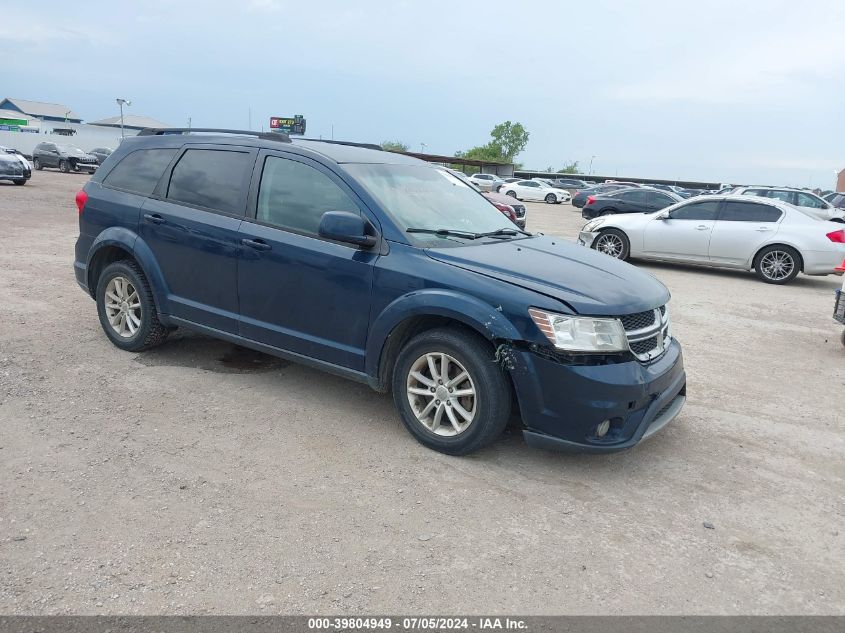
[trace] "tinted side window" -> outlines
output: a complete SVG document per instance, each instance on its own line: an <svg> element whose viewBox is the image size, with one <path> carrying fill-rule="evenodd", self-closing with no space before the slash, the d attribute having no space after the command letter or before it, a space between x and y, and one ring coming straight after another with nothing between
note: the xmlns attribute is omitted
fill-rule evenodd
<svg viewBox="0 0 845 633"><path fill-rule="evenodd" d="M706 201L685 205L671 212L671 218L681 220L715 220L719 205L719 201Z"/></svg>
<svg viewBox="0 0 845 633"><path fill-rule="evenodd" d="M151 149L149 150L138 150L127 155L118 164L106 177L102 183L106 186L121 189L143 195L150 195L170 162L177 151L176 149Z"/></svg>
<svg viewBox="0 0 845 633"><path fill-rule="evenodd" d="M794 193L789 191L774 190L770 190L766 192L768 197L782 200L789 203L794 203Z"/></svg>
<svg viewBox="0 0 845 633"><path fill-rule="evenodd" d="M823 203L815 197L799 192L797 194L798 202L798 206L814 208L824 208Z"/></svg>
<svg viewBox="0 0 845 633"><path fill-rule="evenodd" d="M781 212L777 209L768 205L758 204L750 202L739 202L727 201L719 219L723 221L764 222L775 222L781 217Z"/></svg>
<svg viewBox="0 0 845 633"><path fill-rule="evenodd" d="M242 213L245 193L245 177L249 164L250 154L245 152L222 150L191 149L186 151L173 169L167 195L168 199L234 214Z"/></svg>
<svg viewBox="0 0 845 633"><path fill-rule="evenodd" d="M743 191L741 195L746 196L753 196L766 197L766 191L758 189L750 189Z"/></svg>
<svg viewBox="0 0 845 633"><path fill-rule="evenodd" d="M619 197L626 201L630 202L646 204L648 194L644 191L626 191L618 195Z"/></svg>
<svg viewBox="0 0 845 633"><path fill-rule="evenodd" d="M258 195L257 220L282 228L317 235L322 214L331 211L343 211L360 214L358 207L329 177L314 168L296 161L270 156L265 161Z"/></svg>

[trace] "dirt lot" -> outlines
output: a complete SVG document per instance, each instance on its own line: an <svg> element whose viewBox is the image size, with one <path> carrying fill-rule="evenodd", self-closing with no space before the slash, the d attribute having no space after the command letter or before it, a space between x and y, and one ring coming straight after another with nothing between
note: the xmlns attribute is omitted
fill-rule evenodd
<svg viewBox="0 0 845 633"><path fill-rule="evenodd" d="M26 187L0 186L0 613L523 613L528 614L845 613L845 352L830 313L838 278L799 278L787 288L764 285L749 274L652 265L645 266L670 287L675 335L684 344L690 397L682 415L662 433L629 452L606 456L571 456L528 449L516 431L468 459L447 457L418 446L402 428L389 398L363 386L192 334L179 334L163 347L139 356L119 351L102 335L92 301L75 285L71 266L78 219L72 196L87 177L38 171ZM573 238L582 222L573 207L531 204L528 228Z"/></svg>

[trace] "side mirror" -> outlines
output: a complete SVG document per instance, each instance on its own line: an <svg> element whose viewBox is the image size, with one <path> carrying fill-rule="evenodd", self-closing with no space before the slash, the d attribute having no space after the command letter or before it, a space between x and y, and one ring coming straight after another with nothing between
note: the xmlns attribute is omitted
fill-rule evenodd
<svg viewBox="0 0 845 633"><path fill-rule="evenodd" d="M376 245L378 241L376 237L366 234L367 222L360 216L354 213L338 211L330 211L322 215L318 231L320 236L328 239L357 245L366 248L370 248Z"/></svg>
<svg viewBox="0 0 845 633"><path fill-rule="evenodd" d="M666 220L670 219L670 215L669 212L662 212L658 214L657 213L656 219L661 220Z"/></svg>

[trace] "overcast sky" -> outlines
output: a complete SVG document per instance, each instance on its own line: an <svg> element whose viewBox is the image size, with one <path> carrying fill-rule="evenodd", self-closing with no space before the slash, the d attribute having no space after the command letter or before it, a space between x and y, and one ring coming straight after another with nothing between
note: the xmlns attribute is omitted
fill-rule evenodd
<svg viewBox="0 0 845 633"><path fill-rule="evenodd" d="M417 150L425 143L429 152L447 154L486 142L493 125L505 120L521 121L531 133L529 144L517 160L532 168L559 167L572 159L600 174L832 188L835 170L845 168L845 3L841 0L648 0L530 1L350 0L131 1L41 1L16 12L7 7L0 22L1 96L64 103L89 121L118 114L115 97L132 99L131 112L179 125L245 127L268 127L270 115L306 115L309 135L342 139L375 142L398 138Z"/></svg>

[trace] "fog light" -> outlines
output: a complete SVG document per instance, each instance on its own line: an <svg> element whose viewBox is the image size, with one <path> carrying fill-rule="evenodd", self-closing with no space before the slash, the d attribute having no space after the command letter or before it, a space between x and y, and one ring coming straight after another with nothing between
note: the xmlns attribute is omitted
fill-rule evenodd
<svg viewBox="0 0 845 633"><path fill-rule="evenodd" d="M596 429L596 433L597 437L601 438L606 435L610 428L610 420L606 419L598 425Z"/></svg>

